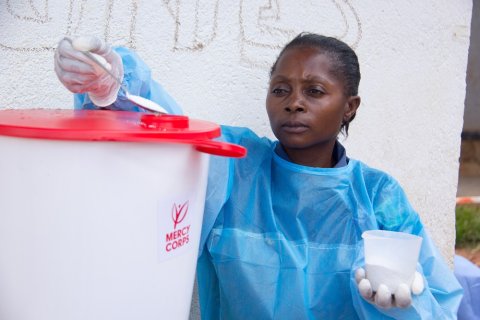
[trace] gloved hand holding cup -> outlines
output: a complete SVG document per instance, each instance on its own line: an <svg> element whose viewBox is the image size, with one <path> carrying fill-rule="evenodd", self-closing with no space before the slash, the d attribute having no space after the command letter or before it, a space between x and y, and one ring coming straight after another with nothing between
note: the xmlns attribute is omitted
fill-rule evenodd
<svg viewBox="0 0 480 320"><path fill-rule="evenodd" d="M421 246L422 238L408 233L379 230L370 230L363 233L365 256L365 269L361 268L355 271L355 276L359 291L362 297L382 308L388 309L393 306L404 308L409 306L412 302L411 293L416 294L420 294L424 289L423 276L416 271L416 267Z"/></svg>
<svg viewBox="0 0 480 320"><path fill-rule="evenodd" d="M87 93L94 104L100 107L108 106L115 101L121 85L104 70L89 59L83 52L89 52L95 55L96 58L119 79L123 79L124 72L121 58L110 46L96 36L84 36L75 38L71 40L66 38L62 39L59 43L54 57L55 63L55 71L59 79L68 90L74 93Z"/></svg>

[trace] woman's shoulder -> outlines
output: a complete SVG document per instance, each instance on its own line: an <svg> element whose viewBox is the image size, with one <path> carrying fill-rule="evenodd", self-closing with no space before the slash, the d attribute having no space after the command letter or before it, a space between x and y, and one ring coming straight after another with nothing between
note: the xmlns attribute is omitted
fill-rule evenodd
<svg viewBox="0 0 480 320"><path fill-rule="evenodd" d="M274 151L274 142L265 137L261 137L250 129L243 127L222 126L222 135L221 139L225 141L243 146L247 149L247 154L244 158L232 160L232 164L236 172L241 172L245 176L253 174L259 168L267 169L270 166Z"/></svg>
<svg viewBox="0 0 480 320"><path fill-rule="evenodd" d="M372 199L378 198L380 196L385 196L395 194L405 197L403 188L398 180L389 173L383 170L371 166L361 161L350 158L350 162L353 166L353 174L356 181L363 184L367 192Z"/></svg>
<svg viewBox="0 0 480 320"><path fill-rule="evenodd" d="M372 182L379 183L383 183L388 182L398 184L398 181L389 173L381 169L373 167L359 160L355 159L350 159L348 163L352 163L354 170L358 172L366 179Z"/></svg>
<svg viewBox="0 0 480 320"><path fill-rule="evenodd" d="M416 232L421 225L420 219L417 213L410 203L407 195L405 191L398 181L390 174L380 169L371 167L360 161L354 160L357 167L358 174L361 178L356 179L363 181L367 195L370 200L377 221L382 228L390 230L400 230Z"/></svg>

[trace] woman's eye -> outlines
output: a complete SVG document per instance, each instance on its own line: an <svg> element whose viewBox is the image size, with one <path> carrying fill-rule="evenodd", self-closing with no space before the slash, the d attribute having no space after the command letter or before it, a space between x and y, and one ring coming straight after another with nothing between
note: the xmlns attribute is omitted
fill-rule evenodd
<svg viewBox="0 0 480 320"><path fill-rule="evenodd" d="M277 95L283 95L289 92L284 88L273 88L271 91L272 94Z"/></svg>
<svg viewBox="0 0 480 320"><path fill-rule="evenodd" d="M311 95L319 96L324 94L324 91L318 88L311 88L306 91Z"/></svg>

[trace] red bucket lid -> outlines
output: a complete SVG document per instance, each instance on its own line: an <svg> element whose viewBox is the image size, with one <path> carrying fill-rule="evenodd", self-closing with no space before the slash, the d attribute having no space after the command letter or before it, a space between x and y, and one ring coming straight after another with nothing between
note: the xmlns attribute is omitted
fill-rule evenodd
<svg viewBox="0 0 480 320"><path fill-rule="evenodd" d="M101 141L159 142L187 143L196 145L197 149L207 153L235 157L243 157L246 153L245 149L237 145L212 141L210 140L221 135L220 126L214 123L201 120L191 119L185 116L120 111L94 110L46 109L10 109L8 110L0 110L0 135L28 138L63 140Z"/></svg>

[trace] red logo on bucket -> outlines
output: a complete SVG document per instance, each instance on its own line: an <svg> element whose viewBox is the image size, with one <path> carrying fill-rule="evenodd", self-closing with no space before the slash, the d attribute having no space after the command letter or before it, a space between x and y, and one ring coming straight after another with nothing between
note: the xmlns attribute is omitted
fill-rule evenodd
<svg viewBox="0 0 480 320"><path fill-rule="evenodd" d="M176 229L177 225L183 221L187 214L188 210L188 202L187 200L184 204L180 205L178 205L174 203L172 209L172 219L174 223L174 229Z"/></svg>
<svg viewBox="0 0 480 320"><path fill-rule="evenodd" d="M174 231L169 232L165 236L166 244L165 249L168 253L182 247L189 243L189 237L190 225L185 226L177 228L180 223L186 218L188 211L188 201L178 206L175 202L172 207L171 216L173 223Z"/></svg>

